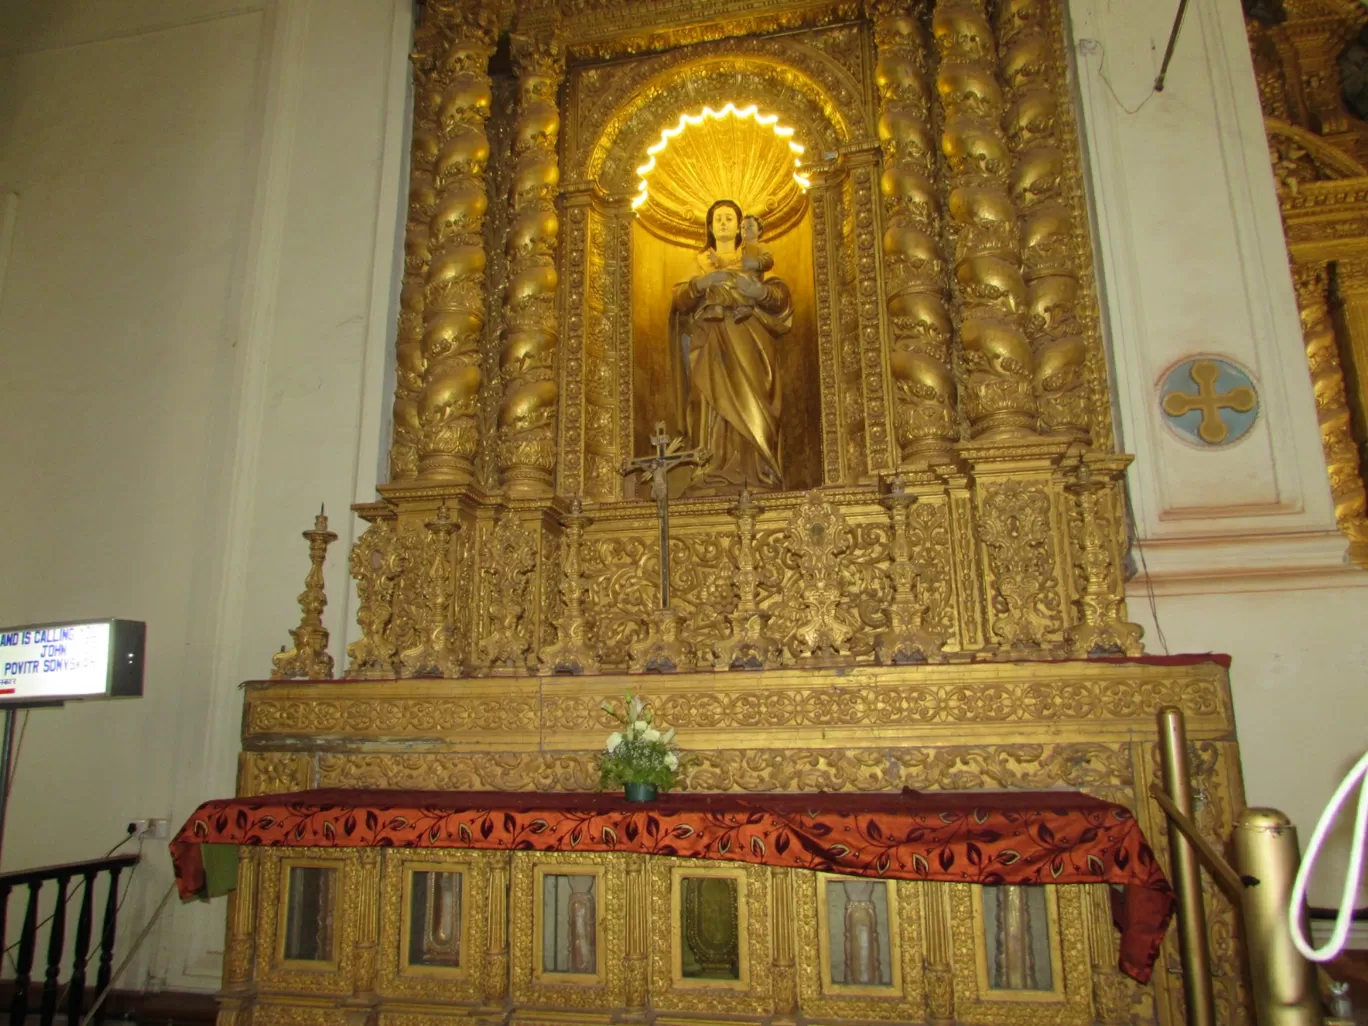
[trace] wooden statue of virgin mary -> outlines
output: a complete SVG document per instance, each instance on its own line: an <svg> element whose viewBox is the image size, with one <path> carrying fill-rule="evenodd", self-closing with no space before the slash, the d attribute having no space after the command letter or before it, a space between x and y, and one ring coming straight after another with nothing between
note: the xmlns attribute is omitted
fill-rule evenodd
<svg viewBox="0 0 1368 1026"><path fill-rule="evenodd" d="M709 457L696 471L684 495L738 494L742 489L775 490L783 487L779 424L781 404L776 355L777 340L792 327L793 309L789 286L769 273L774 260L759 242L763 227L758 217L744 216L738 204L723 198L713 203L706 217L706 246L697 256L697 273L674 287L670 329L671 378L675 389L674 403L694 447L707 450Z"/></svg>

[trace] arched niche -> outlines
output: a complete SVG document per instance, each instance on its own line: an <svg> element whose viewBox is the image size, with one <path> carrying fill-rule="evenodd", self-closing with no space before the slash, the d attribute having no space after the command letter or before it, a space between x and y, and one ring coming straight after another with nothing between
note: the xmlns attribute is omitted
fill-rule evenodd
<svg viewBox="0 0 1368 1026"><path fill-rule="evenodd" d="M562 405L558 492L601 499L631 497L618 470L622 459L642 450L654 416L650 403L660 368L641 357L642 345L663 330L668 314L667 279L687 266L703 243L703 224L694 248L653 236L637 224L630 203L647 150L681 114L724 105L755 106L793 128L813 172L805 214L774 243L777 273L802 295L795 305L795 326L780 352L785 424L783 439L786 487L805 488L842 482L848 474L840 440L843 419L837 334L842 291L848 292L845 251L855 230L842 189L841 154L874 138L867 78L820 49L792 37L731 39L608 64L571 69L566 97L569 132L562 157L565 183L562 260L565 301L561 349ZM648 289L641 269L647 249L650 272L660 279Z"/></svg>

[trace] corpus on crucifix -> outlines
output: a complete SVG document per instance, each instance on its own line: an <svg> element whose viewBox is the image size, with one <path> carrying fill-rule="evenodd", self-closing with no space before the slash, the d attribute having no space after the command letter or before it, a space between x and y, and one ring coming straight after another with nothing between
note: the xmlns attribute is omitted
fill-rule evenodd
<svg viewBox="0 0 1368 1026"><path fill-rule="evenodd" d="M623 462L622 474L638 474L651 481L651 496L656 500L659 531L660 606L653 614L646 637L630 646L631 672L671 672L684 668L685 654L678 636L678 623L670 607L668 473L672 467L687 464L705 465L710 456L706 449L682 450L682 438L671 438L663 422L657 422L650 440L655 450L652 454Z"/></svg>

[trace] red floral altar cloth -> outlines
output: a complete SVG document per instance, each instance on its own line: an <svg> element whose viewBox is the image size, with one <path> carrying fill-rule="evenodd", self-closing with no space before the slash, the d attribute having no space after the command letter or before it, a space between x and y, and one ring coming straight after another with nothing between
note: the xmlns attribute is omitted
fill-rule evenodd
<svg viewBox="0 0 1368 1026"><path fill-rule="evenodd" d="M431 847L549 851L626 852L749 862L870 877L989 884L1070 884L1106 882L1124 887L1112 910L1121 933L1120 969L1141 983L1148 981L1175 902L1171 888L1130 810L1078 792L918 792L774 794L672 793L650 803L630 803L617 793L316 790L206 802L191 816L170 844L180 895L187 900L200 894L206 884L201 844L349 847Z"/></svg>

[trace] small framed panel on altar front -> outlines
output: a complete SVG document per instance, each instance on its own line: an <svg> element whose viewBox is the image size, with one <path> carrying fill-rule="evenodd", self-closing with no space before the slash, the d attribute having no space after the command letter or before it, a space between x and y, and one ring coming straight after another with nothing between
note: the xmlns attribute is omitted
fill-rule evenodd
<svg viewBox="0 0 1368 1026"><path fill-rule="evenodd" d="M650 965L649 984L651 1008L662 1011L723 1016L766 1016L774 1013L771 919L771 874L769 866L658 856L648 859L649 901L648 941Z"/></svg>
<svg viewBox="0 0 1368 1026"><path fill-rule="evenodd" d="M257 945L253 977L262 993L345 994L352 989L356 921L354 905L356 853L322 848L262 848L258 850Z"/></svg>
<svg viewBox="0 0 1368 1026"><path fill-rule="evenodd" d="M511 866L511 881L508 898L510 987L513 1004L587 1011L622 1008L626 1003L627 951L626 873L629 857L627 853L513 852Z"/></svg>
<svg viewBox="0 0 1368 1026"><path fill-rule="evenodd" d="M902 965L899 929L900 913L895 883L890 880L878 880L822 873L817 878L818 951L821 969L823 992L829 994L865 994L881 996L902 996Z"/></svg>
<svg viewBox="0 0 1368 1026"><path fill-rule="evenodd" d="M967 1024L998 1024L1008 1013L1017 1026L1088 1026L1093 1022L1091 972L1082 919L1082 888L1075 886L1020 885L1000 888L965 884L949 884L955 1021ZM999 947L999 938L1012 949ZM984 911L991 900L994 911ZM1042 911L1046 922L1038 922Z"/></svg>
<svg viewBox="0 0 1368 1026"><path fill-rule="evenodd" d="M415 1001L438 1001L444 1004L474 1004L481 1001L489 970L491 877L496 868L507 863L507 853L448 849L390 849L383 851L380 870L379 919L379 949L377 961L377 988L383 996Z"/></svg>
<svg viewBox="0 0 1368 1026"><path fill-rule="evenodd" d="M290 859L282 862L281 877L283 900L276 947L277 964L285 968L336 972L338 966L337 927L337 901L341 872L337 862Z"/></svg>
<svg viewBox="0 0 1368 1026"><path fill-rule="evenodd" d="M750 989L749 947L747 943L748 909L745 869L739 868L718 868L700 869L673 867L671 871L671 922L673 926L671 952L672 981L674 986L743 990Z"/></svg>
<svg viewBox="0 0 1368 1026"><path fill-rule="evenodd" d="M986 1000L1023 1001L1062 1001L1064 997L1059 936L1059 916L1056 888L1044 886L1006 885L972 888L972 904L975 927L975 961L979 996Z"/></svg>
<svg viewBox="0 0 1368 1026"><path fill-rule="evenodd" d="M578 984L601 985L604 979L603 964L604 908L602 899L601 866L562 864L553 866L537 865L533 871L532 903L533 921L533 982L539 984Z"/></svg>
<svg viewBox="0 0 1368 1026"><path fill-rule="evenodd" d="M401 974L456 976L466 975L471 951L467 917L469 865L462 863L435 864L429 863L405 863L403 867L403 891L399 965Z"/></svg>
<svg viewBox="0 0 1368 1026"><path fill-rule="evenodd" d="M917 1022L925 1017L926 1000L923 956L925 945L922 928L923 882L871 880L851 876L794 870L792 896L795 958L798 977L799 1004L803 1014L814 1021ZM865 942L874 958L857 973L847 970L847 964L859 958L857 951L846 957L851 926L858 935L870 924L875 930L853 939ZM874 905L871 925L868 905L861 907L862 901ZM881 982L854 982L872 977ZM845 883L857 885L847 893Z"/></svg>

